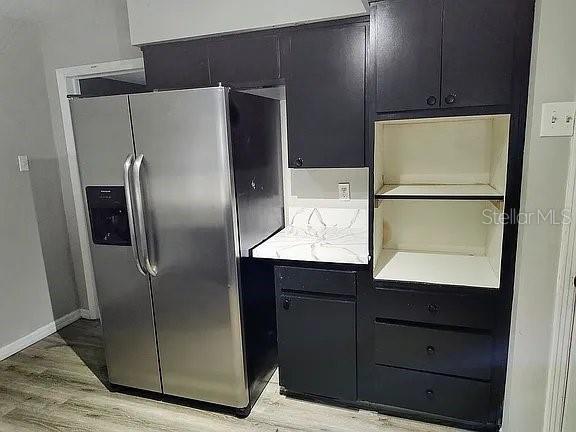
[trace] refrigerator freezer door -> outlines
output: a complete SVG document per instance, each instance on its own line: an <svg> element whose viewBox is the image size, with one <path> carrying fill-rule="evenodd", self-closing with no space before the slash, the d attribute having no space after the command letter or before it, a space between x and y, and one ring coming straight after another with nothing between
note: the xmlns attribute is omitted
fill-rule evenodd
<svg viewBox="0 0 576 432"><path fill-rule="evenodd" d="M239 249L235 203L230 162L227 91L223 87L130 95L136 155L144 155L141 176L146 212L146 225L149 243L150 259L158 274L151 278L164 393L239 408L247 407L249 400L244 364L238 279Z"/></svg>
<svg viewBox="0 0 576 432"><path fill-rule="evenodd" d="M158 362L149 278L140 273L130 245L124 246L94 245L91 241L91 251L103 329L104 341L109 379L111 383L158 392L162 391ZM127 95L71 100L74 133L81 179L84 191L87 186L123 186L123 164L128 155L133 154L133 147L128 100Z"/></svg>

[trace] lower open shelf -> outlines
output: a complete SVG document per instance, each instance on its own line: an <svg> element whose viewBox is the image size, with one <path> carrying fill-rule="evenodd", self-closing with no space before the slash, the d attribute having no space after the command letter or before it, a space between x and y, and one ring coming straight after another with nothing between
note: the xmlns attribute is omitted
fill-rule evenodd
<svg viewBox="0 0 576 432"><path fill-rule="evenodd" d="M431 283L436 284L495 288L499 288L499 279L486 256L478 256L443 253L407 251L384 249L380 254L374 272L374 279L379 280Z"/></svg>

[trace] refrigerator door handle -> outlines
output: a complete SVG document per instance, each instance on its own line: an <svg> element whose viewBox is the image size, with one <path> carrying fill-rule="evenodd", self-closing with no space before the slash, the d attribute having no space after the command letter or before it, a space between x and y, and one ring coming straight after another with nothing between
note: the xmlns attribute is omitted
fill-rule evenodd
<svg viewBox="0 0 576 432"><path fill-rule="evenodd" d="M126 159L124 165L124 182L126 202L131 243L133 253L138 270L142 275L147 276L147 274L141 262L138 250L134 217L132 198L133 193L132 191L130 177L131 169L134 162L134 155L129 155Z"/></svg>
<svg viewBox="0 0 576 432"><path fill-rule="evenodd" d="M150 276L157 276L158 274L156 266L151 261L148 240L148 231L146 225L144 210L144 202L141 177L141 172L144 156L145 155L141 154L136 157L134 164L135 201L135 204L137 217L140 242L139 242L142 253L145 268Z"/></svg>

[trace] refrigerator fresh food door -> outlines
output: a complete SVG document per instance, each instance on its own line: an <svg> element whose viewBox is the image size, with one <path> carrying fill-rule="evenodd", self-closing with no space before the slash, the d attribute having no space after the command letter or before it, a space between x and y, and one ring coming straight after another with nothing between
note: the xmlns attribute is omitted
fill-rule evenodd
<svg viewBox="0 0 576 432"><path fill-rule="evenodd" d="M137 164L135 174L140 206L144 211L139 217L145 227L141 235L148 240L142 249L143 259L149 271L155 275L151 279L164 393L239 408L245 407L250 403L245 375L238 275L239 253L236 207L230 160L227 90L221 87L130 95Z"/></svg>
<svg viewBox="0 0 576 432"><path fill-rule="evenodd" d="M101 316L108 373L110 382L121 385L158 392L162 392L157 352L149 277L139 272L131 244L121 246L96 244L91 239L91 251ZM108 191L113 192L124 185L124 164L128 156L134 156L128 97L124 95L93 98L77 98L70 101L72 113L74 134L80 173L84 194L90 186L117 186ZM102 195L99 206L106 198L107 188L101 187Z"/></svg>

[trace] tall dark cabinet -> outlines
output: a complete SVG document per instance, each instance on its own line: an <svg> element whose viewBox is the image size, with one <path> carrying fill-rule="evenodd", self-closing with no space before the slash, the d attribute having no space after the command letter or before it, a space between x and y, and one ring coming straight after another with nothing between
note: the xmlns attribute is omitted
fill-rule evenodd
<svg viewBox="0 0 576 432"><path fill-rule="evenodd" d="M287 96L289 152L288 166L294 168L350 167L364 167L365 95L367 25L363 23L358 24L325 26L314 28L296 30L289 35L287 61Z"/></svg>
<svg viewBox="0 0 576 432"><path fill-rule="evenodd" d="M533 0L383 0L371 2L371 47L369 91L371 136L368 146L371 158L371 247L373 284L358 285L357 309L358 355L358 402L371 404L381 412L474 430L498 431L502 423L518 229L514 217L519 209L534 6ZM490 223L482 223L481 214L497 215ZM511 222L503 224L494 223L499 217Z"/></svg>

